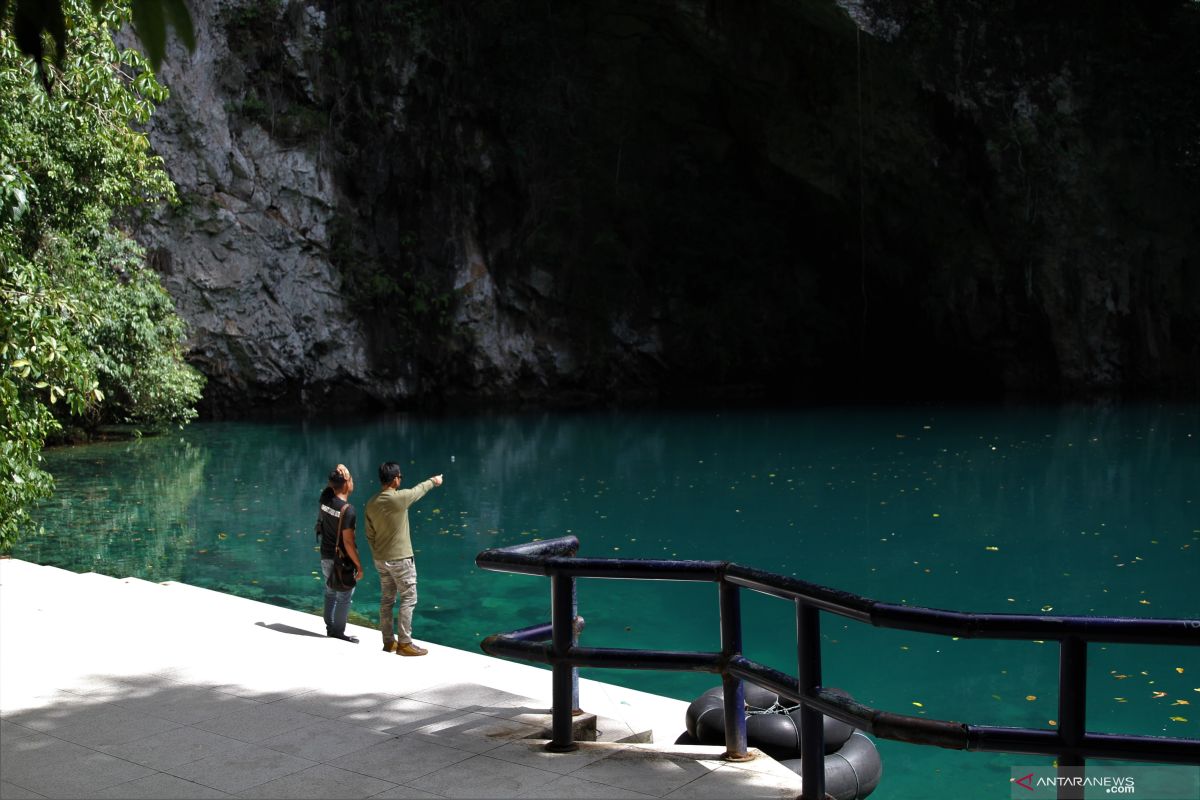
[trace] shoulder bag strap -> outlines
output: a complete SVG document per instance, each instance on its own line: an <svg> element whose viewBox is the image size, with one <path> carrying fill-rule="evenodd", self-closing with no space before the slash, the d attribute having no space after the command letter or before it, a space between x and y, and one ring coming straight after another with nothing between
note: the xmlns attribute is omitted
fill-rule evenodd
<svg viewBox="0 0 1200 800"><path fill-rule="evenodd" d="M342 540L342 523L347 503L343 507L340 512L336 523L337 527L335 534L335 560L341 560L342 556L341 546Z"/></svg>

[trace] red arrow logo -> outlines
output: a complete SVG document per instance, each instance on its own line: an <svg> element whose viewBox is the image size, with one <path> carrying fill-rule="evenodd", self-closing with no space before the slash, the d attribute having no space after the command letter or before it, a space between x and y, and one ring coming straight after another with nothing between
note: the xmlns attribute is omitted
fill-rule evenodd
<svg viewBox="0 0 1200 800"><path fill-rule="evenodd" d="M1034 791L1033 787L1029 783L1033 777L1033 773L1026 774L1027 775L1013 781L1018 785L1030 791Z"/></svg>

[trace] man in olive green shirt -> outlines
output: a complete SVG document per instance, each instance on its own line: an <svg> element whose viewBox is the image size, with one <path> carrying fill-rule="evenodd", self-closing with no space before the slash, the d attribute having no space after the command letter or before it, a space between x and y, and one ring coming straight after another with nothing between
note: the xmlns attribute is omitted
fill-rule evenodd
<svg viewBox="0 0 1200 800"><path fill-rule="evenodd" d="M381 582L380 621L384 651L407 656L421 656L429 652L412 641L412 615L417 602L416 573L410 534L408 508L436 486L442 486L443 475L435 475L412 488L400 490L403 475L396 462L385 462L379 468L381 491L369 500L365 507L366 535ZM393 609L398 592L400 597L396 628L398 638L393 638Z"/></svg>

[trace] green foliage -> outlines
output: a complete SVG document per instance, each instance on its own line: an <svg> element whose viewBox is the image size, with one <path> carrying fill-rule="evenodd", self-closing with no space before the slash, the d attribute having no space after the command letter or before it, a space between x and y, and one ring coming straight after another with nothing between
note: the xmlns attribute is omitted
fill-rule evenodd
<svg viewBox="0 0 1200 800"><path fill-rule="evenodd" d="M51 92L51 85L46 69L46 36L54 43L55 63L61 68L67 56L69 32L65 12L68 7L78 10L71 0L16 0L10 24L8 14L9 0L0 0L0 20L6 27L10 25L18 49L31 58L46 91ZM195 49L195 35L190 15L183 0L131 0L132 16L135 31L146 49L148 58L156 70L161 64L165 54L166 30L168 22L190 51ZM92 12L99 17L104 16L107 0L91 0Z"/></svg>
<svg viewBox="0 0 1200 800"><path fill-rule="evenodd" d="M110 35L127 17L127 10L112 4L94 16L82 0L64 3L72 43L62 61L53 94L38 86L35 69L8 35L0 31L0 99L6 112L0 120L0 433L0 549L11 542L28 521L28 505L51 490L53 480L39 467L44 441L67 424L87 428L110 422L131 422L151 428L190 420L203 380L182 358L183 325L153 272L145 266L142 250L113 224L113 214L145 203L173 199L174 190L144 135L131 126L145 122L166 93L138 52L118 49Z"/></svg>

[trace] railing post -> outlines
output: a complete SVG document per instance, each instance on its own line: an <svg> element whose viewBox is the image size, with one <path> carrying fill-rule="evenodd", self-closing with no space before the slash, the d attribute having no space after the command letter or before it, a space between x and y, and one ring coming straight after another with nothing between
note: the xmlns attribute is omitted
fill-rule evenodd
<svg viewBox="0 0 1200 800"><path fill-rule="evenodd" d="M745 761L750 759L747 749L746 714L743 680L723 670L722 677L724 704L724 718L726 751L724 758L731 761ZM726 665L729 659L742 653L742 633L740 603L740 587L721 580L719 587L719 598L721 653Z"/></svg>
<svg viewBox="0 0 1200 800"><path fill-rule="evenodd" d="M573 724L572 715L577 699L577 669L565 660L575 642L575 577L555 572L551 577L551 596L552 649L555 660L552 669L552 740L545 748L552 752L568 752L578 749L573 739Z"/></svg>
<svg viewBox="0 0 1200 800"><path fill-rule="evenodd" d="M582 628L582 621L578 615L577 587L578 583L572 577L571 582L571 605L572 645L578 644L578 638ZM572 665L571 669L572 681L572 715L577 716L582 714L579 698L579 672L577 666Z"/></svg>
<svg viewBox="0 0 1200 800"><path fill-rule="evenodd" d="M807 700L821 687L821 649L819 609L797 599L798 688L803 705L801 711L801 756L802 800L825 800L824 743L823 716L820 711L809 706Z"/></svg>
<svg viewBox="0 0 1200 800"><path fill-rule="evenodd" d="M1058 720L1059 734L1064 744L1075 749L1082 744L1086 728L1087 656L1087 642L1074 636L1063 639L1060 643L1060 660ZM1076 753L1061 753L1058 759L1059 774L1065 777L1069 768L1084 767L1084 758ZM1058 800L1077 800L1084 797L1083 788L1066 785L1059 785ZM1078 774L1078 770L1070 770L1073 774Z"/></svg>

